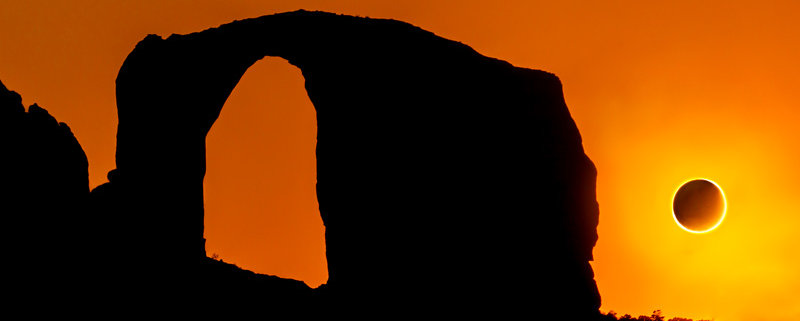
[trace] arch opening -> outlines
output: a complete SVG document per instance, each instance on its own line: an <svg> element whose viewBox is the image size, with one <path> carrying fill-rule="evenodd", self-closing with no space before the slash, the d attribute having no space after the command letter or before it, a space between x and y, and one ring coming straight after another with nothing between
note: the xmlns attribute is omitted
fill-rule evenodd
<svg viewBox="0 0 800 321"><path fill-rule="evenodd" d="M317 125L315 111L304 89L304 79L298 68L280 58L266 57L249 68L226 102L222 112L209 133L206 148L207 165L204 187L206 253L254 272L301 280L313 288L326 282L328 277L325 253L324 227L320 217L315 188L316 176L316 159L315 154Z"/></svg>

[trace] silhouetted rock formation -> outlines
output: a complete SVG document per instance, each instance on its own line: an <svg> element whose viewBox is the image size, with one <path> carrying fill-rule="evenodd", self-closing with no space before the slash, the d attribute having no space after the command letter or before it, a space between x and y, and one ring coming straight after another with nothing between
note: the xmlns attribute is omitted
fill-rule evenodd
<svg viewBox="0 0 800 321"><path fill-rule="evenodd" d="M75 236L73 228L83 223L85 202L89 192L88 179L88 163L83 150L67 125L56 121L47 111L34 104L26 112L17 93L9 90L0 82L0 170L0 201L4 230L2 239L7 249L3 255L13 263L6 265L5 289L19 297L36 294L41 297L53 294L53 291L42 291L42 287L49 287L56 291L72 281L59 273L73 274L77 272L72 265L66 264L74 254L73 250L82 247L81 236ZM58 274L52 273L53 267L62 265Z"/></svg>
<svg viewBox="0 0 800 321"><path fill-rule="evenodd" d="M458 315L531 316L587 319L598 317L599 297L589 262L597 236L598 206L595 199L595 167L584 153L579 133L565 104L559 80L550 73L522 68L481 55L468 47L399 21L300 11L238 21L198 33L161 38L150 34L126 58L117 78L117 169L109 173L109 182L91 191L89 218L99 228L91 247L112 268L95 281L103 291L132 293L142 290L164 300L178 294L197 303L229 298L231 304L245 299L283 309L310 308L320 313L366 316L373 312L392 315L425 313ZM205 138L228 97L246 70L264 56L280 56L301 69L318 119L318 197L326 234L329 282L314 291L298 281L254 274L205 257L203 233L203 177L205 173ZM62 143L71 160L51 166L59 176L83 179L69 198L82 201L86 195L86 161L76 143ZM24 122L18 95L3 93L0 111L18 117L1 125L6 130ZM125 275L111 284L98 279L120 272ZM38 144L26 141L14 149ZM36 181L19 178L28 184L41 185ZM32 106L29 118L40 112Z"/></svg>
<svg viewBox="0 0 800 321"><path fill-rule="evenodd" d="M128 182L127 197L164 229L153 234L167 256L202 256L202 180L204 172L204 138L237 82L249 66L265 56L280 56L301 69L318 118L318 197L325 230L330 280L324 287L326 302L339 311L358 311L370 306L375 309L416 311L433 306L441 311L510 312L552 310L584 317L598 313L599 297L588 261L595 243L598 208L595 199L595 168L583 152L580 135L564 103L559 79L545 72L515 67L505 62L483 56L468 47L398 21L300 11L238 21L199 33L171 36L166 40L151 35L138 44L122 66L116 83L119 120L117 159L120 181Z"/></svg>

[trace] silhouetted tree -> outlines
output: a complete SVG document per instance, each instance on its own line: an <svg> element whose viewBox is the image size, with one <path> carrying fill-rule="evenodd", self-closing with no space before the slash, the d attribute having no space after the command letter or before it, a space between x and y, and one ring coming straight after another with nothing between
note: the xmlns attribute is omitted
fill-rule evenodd
<svg viewBox="0 0 800 321"><path fill-rule="evenodd" d="M605 314L601 314L600 321L616 321L618 320L616 312L612 310Z"/></svg>
<svg viewBox="0 0 800 321"><path fill-rule="evenodd" d="M661 310L654 310L650 318L650 320L655 321L664 321L665 319L665 317L663 315Z"/></svg>

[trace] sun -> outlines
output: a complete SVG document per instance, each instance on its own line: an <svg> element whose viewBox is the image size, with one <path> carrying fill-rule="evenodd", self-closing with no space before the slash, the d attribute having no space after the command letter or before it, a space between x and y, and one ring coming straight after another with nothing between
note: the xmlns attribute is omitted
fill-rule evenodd
<svg viewBox="0 0 800 321"><path fill-rule="evenodd" d="M723 221L727 211L727 200L721 187L715 182L711 180L703 178L695 178L686 181L679 185L673 196L672 203L673 218L678 225L687 232L699 234L709 232L717 228Z"/></svg>

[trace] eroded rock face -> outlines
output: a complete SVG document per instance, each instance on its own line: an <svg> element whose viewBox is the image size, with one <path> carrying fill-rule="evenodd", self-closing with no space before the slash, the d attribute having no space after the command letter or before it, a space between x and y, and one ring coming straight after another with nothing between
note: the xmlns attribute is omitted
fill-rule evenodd
<svg viewBox="0 0 800 321"><path fill-rule="evenodd" d="M585 317L596 313L600 301L589 262L596 239L598 208L595 197L595 168L583 151L580 135L565 105L559 79L546 72L521 68L479 54L468 47L399 21L353 17L317 12L301 11L238 21L199 33L161 38L150 36L137 45L124 64L117 80L119 123L117 159L119 173L135 186L155 175L172 174L180 186L152 199L170 204L160 218L170 236L183 235L172 250L199 254L202 243L202 175L204 171L204 139L231 91L248 67L264 56L280 56L301 69L318 119L318 197L326 234L329 282L319 290L340 311L374 308L415 310L433 306L445 312L469 306L469 311L554 311ZM165 163L185 164L178 169Z"/></svg>
<svg viewBox="0 0 800 321"><path fill-rule="evenodd" d="M88 192L88 162L80 145L68 126L64 123L60 123L44 109L35 104L31 105L26 112L17 93L9 90L0 82L0 127L3 153L8 157L3 157L3 177L5 181L12 181L21 186L7 192L16 193L9 201L23 197L37 198L36 194L49 197L54 196L60 200L69 201L86 196ZM31 211L35 208L57 206L51 202L34 202L28 206L16 209L20 211Z"/></svg>
<svg viewBox="0 0 800 321"><path fill-rule="evenodd" d="M68 126L59 122L45 110L33 103L26 111L18 94L9 90L0 82L0 159L0 216L3 222L2 242L5 247L4 255L7 260L3 282L5 289L17 298L33 295L42 298L61 292L63 288L74 285L74 279L62 278L63 274L77 276L80 271L69 263L77 252L85 245L85 239L74 234L77 227L84 225L86 201L89 193L87 159L81 147ZM59 274L53 273L54 267L58 267ZM52 289L44 294L42 288Z"/></svg>

